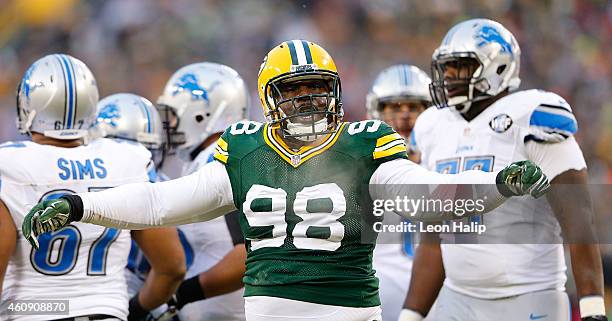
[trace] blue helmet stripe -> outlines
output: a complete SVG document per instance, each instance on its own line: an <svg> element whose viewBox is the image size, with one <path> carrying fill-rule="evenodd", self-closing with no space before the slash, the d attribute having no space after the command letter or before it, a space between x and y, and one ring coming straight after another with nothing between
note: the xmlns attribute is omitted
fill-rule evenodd
<svg viewBox="0 0 612 321"><path fill-rule="evenodd" d="M72 63L72 59L69 58L64 55L65 58L68 63L68 66L70 66L70 73L72 76L72 86L74 94L73 97L74 100L72 104L72 117L71 121L73 126L75 126L77 122L77 114L79 106L79 102L77 92L77 79L76 74L74 70L74 64Z"/></svg>
<svg viewBox="0 0 612 321"><path fill-rule="evenodd" d="M575 119L561 115L546 112L535 110L532 114L530 120L530 126L537 126L564 131L573 134L577 132L577 124Z"/></svg>
<svg viewBox="0 0 612 321"><path fill-rule="evenodd" d="M145 115L147 118L147 127L146 129L147 133L151 133L152 132L151 125L151 118L150 113L147 107L143 101L141 100L143 99L139 99L139 104L143 110Z"/></svg>
<svg viewBox="0 0 612 321"><path fill-rule="evenodd" d="M58 59L63 75L64 87L63 85L64 91L64 113L63 118L62 129L66 129L67 119L66 119L68 108L69 110L68 103L68 99L67 95L68 95L67 72L63 63L62 57L58 54L59 55L54 55L56 59Z"/></svg>
<svg viewBox="0 0 612 321"><path fill-rule="evenodd" d="M68 94L67 107L68 105L66 128L72 129L73 125L74 109L73 111L74 101L73 78L73 74L71 69L69 63L64 55L60 55L61 58L66 69L67 80L68 86Z"/></svg>
<svg viewBox="0 0 612 321"><path fill-rule="evenodd" d="M73 99L74 99L72 107L73 107L72 124L75 125L77 124L78 101L77 88L77 77L75 72L75 68L72 60L68 58L66 58L69 64L73 82L72 82L74 93Z"/></svg>
<svg viewBox="0 0 612 321"><path fill-rule="evenodd" d="M306 57L306 63L308 64L312 64L313 62L310 48L306 40L301 40L302 46L303 46Z"/></svg>
<svg viewBox="0 0 612 321"><path fill-rule="evenodd" d="M60 55L63 62L65 68L68 82L68 98L67 105L68 107L66 128L72 129L73 123L74 112L73 108L74 104L74 85L73 70L70 69L69 64L67 60L65 55Z"/></svg>
<svg viewBox="0 0 612 321"><path fill-rule="evenodd" d="M298 65L298 61L297 54L295 47L292 41L287 41L286 43L288 46L290 52L292 63L292 65Z"/></svg>

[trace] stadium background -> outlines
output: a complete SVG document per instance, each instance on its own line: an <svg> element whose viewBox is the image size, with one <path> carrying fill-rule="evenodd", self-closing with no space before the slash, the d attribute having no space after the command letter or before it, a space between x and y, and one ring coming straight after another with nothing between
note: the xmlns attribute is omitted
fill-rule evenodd
<svg viewBox="0 0 612 321"><path fill-rule="evenodd" d="M262 118L256 90L257 71L264 55L272 47L283 40L303 38L317 42L329 51L336 61L342 80L346 119L357 120L365 117L365 95L378 70L396 63L412 63L429 72L431 54L449 28L460 20L475 17L486 17L499 21L515 34L522 49L521 66L522 88L542 88L561 94L573 106L579 125L578 138L587 161L592 184L610 184L612 180L612 2L605 0L436 0L423 1L377 0L323 0L303 1L269 0L246 1L232 0L95 0L82 2L71 0L0 0L0 141L21 139L15 129L15 89L27 67L35 60L49 53L64 52L83 60L94 71L100 90L100 97L119 92L131 92L142 95L155 102L169 76L180 66L199 61L215 61L232 66L242 75L251 91L250 116L255 119ZM608 311L612 311L612 300L608 300ZM606 269L612 270L612 260Z"/></svg>

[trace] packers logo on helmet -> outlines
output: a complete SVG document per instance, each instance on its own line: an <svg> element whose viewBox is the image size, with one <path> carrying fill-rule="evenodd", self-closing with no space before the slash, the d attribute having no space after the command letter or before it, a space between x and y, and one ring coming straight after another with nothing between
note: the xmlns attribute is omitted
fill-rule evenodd
<svg viewBox="0 0 612 321"><path fill-rule="evenodd" d="M323 48L316 44L305 40L290 40L282 43L273 48L265 57L259 71L258 84L258 91L266 119L271 123L281 125L283 137L292 137L304 141L311 141L322 135L334 132L343 117L340 79L333 59Z"/></svg>

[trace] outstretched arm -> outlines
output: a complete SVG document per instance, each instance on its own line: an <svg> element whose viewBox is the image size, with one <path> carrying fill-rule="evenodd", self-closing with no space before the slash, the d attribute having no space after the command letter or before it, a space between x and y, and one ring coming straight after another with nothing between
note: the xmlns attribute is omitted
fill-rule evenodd
<svg viewBox="0 0 612 321"><path fill-rule="evenodd" d="M232 194L229 178L224 166L217 162L212 162L193 174L173 180L154 184L150 183L130 184L96 193L85 193L77 195L82 199L83 209L81 221L111 227L127 229L140 229L152 226L169 226L209 220L225 214L234 209Z"/></svg>
<svg viewBox="0 0 612 321"><path fill-rule="evenodd" d="M37 247L37 236L45 232L56 230L73 221L80 221L110 227L125 229L142 229L153 226L171 226L209 220L225 214L235 209L230 181L224 166L217 162L212 162L193 174L174 180L158 183L147 183L129 184L99 192L68 195L56 200L39 203L26 215L22 226L23 234L33 246Z"/></svg>
<svg viewBox="0 0 612 321"><path fill-rule="evenodd" d="M459 218L463 215L483 214L492 210L503 203L508 197L529 194L536 198L544 194L550 186L546 177L538 166L529 161L523 161L514 163L497 172L492 173L474 170L466 171L456 174L442 174L428 170L406 159L396 159L380 165L370 179L370 194L374 200L394 200L399 197L411 201L412 206L408 210L394 211L410 219L432 222ZM444 204L451 200L453 204L450 211L436 204ZM465 206L466 211L454 211L458 206ZM469 202L471 210L467 208Z"/></svg>

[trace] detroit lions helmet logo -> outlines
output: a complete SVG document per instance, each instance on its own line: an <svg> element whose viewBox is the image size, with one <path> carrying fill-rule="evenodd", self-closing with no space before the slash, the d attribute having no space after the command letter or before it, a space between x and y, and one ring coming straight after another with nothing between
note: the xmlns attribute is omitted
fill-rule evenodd
<svg viewBox="0 0 612 321"><path fill-rule="evenodd" d="M208 93L214 89L214 87L220 82L214 82L208 90L198 84L198 78L195 74L191 73L187 73L180 77L178 81L174 85L174 90L171 94L174 96L181 92L186 91L190 93L192 100L202 100L209 104Z"/></svg>
<svg viewBox="0 0 612 321"><path fill-rule="evenodd" d="M118 106L114 104L106 104L100 111L97 117L97 123L102 123L110 125L113 127L117 127L117 123L115 122L121 117Z"/></svg>
<svg viewBox="0 0 612 321"><path fill-rule="evenodd" d="M29 101L30 97L30 95L36 88L40 87L44 87L44 84L41 82L35 83L31 83L31 78L32 74L38 65L34 64L26 71L26 72L21 82L21 85L20 92L23 92L27 100Z"/></svg>
<svg viewBox="0 0 612 321"><path fill-rule="evenodd" d="M498 30L493 27L485 25L476 33L475 38L481 41L477 45L480 47L490 43L498 43L501 47L501 51L509 54L513 56L513 49L511 44L502 37Z"/></svg>
<svg viewBox="0 0 612 321"><path fill-rule="evenodd" d="M29 98L30 92L32 88L31 89L30 83L30 79L33 72L36 66L34 63L26 72L22 81L22 90L27 98Z"/></svg>

